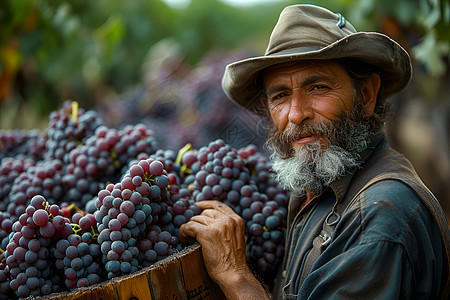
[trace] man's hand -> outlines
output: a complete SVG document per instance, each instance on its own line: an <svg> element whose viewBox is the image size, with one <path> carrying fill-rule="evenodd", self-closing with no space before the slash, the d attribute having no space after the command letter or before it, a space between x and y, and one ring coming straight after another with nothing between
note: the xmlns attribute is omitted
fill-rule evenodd
<svg viewBox="0 0 450 300"><path fill-rule="evenodd" d="M179 238L181 242L186 242L194 238L202 245L202 252L206 268L210 277L219 285L227 297L227 299L263 299L268 297L261 285L249 270L246 259L245 224L242 218L238 215L228 206L218 201L200 201L195 204L204 211L200 215L192 217L190 221L180 227L179 234Z"/></svg>
<svg viewBox="0 0 450 300"><path fill-rule="evenodd" d="M199 216L193 216L189 222L181 226L179 233L179 238L182 243L188 241L190 237L196 239L202 246L203 256L207 270L211 278L216 282L221 280L221 278L231 276L237 272L248 269L246 261L245 224L241 217L235 213L230 207L218 201L201 201L195 204L204 211Z"/></svg>

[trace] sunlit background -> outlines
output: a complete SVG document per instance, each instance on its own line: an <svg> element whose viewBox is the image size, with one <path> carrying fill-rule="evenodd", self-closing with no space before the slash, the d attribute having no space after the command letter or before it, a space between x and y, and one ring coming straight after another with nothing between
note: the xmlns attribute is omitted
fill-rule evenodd
<svg viewBox="0 0 450 300"><path fill-rule="evenodd" d="M81 107L98 111L106 125L117 127L142 122L153 128L163 147L177 149L190 142L199 147L216 138L224 138L236 147L250 142L262 146L264 138L257 118L241 110L225 99L220 87L220 81L225 65L235 60L264 53L270 32L285 5L308 2L279 0L130 0L73 0L69 1L15 0L0 2L0 129L47 129L49 112L60 108L65 99L77 100ZM449 65L450 41L450 3L445 0L325 0L311 2L341 13L359 30L383 32L398 41L412 55L414 76L407 90L391 99L395 116L388 125L387 132L392 145L410 158L421 176L437 196L448 213L450 209L450 88ZM241 133L241 139L237 140L225 130L231 126Z"/></svg>

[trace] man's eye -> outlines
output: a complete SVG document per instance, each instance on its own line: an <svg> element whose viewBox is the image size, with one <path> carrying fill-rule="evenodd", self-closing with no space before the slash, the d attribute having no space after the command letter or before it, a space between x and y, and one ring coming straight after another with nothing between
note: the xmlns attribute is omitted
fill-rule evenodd
<svg viewBox="0 0 450 300"><path fill-rule="evenodd" d="M327 88L325 85L315 85L313 88L313 89L318 90L323 90Z"/></svg>
<svg viewBox="0 0 450 300"><path fill-rule="evenodd" d="M288 95L285 93L279 93L281 94L277 94L277 95L273 97L273 100L280 99Z"/></svg>

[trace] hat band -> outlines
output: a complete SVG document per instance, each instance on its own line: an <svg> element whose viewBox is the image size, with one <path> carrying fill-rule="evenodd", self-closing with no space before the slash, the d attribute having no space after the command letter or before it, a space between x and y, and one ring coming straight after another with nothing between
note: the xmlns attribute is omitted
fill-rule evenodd
<svg viewBox="0 0 450 300"><path fill-rule="evenodd" d="M268 57L275 56L279 56L296 54L309 52L316 51L323 49L324 48L318 47L298 47L300 48L295 48L287 50L281 51L274 53L266 55L264 55Z"/></svg>

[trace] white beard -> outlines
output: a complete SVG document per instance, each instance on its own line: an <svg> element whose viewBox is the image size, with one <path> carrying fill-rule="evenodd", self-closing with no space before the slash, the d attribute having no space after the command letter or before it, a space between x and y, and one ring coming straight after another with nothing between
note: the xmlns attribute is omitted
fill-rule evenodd
<svg viewBox="0 0 450 300"><path fill-rule="evenodd" d="M353 168L359 166L359 155L356 155L338 146L331 145L325 150L321 149L320 141L315 142L308 144L296 151L294 156L286 159L281 158L275 151L271 156L273 170L276 172L276 179L282 184L285 189L295 192L299 196L305 195L307 190L312 192L317 195L333 182L344 175Z"/></svg>

